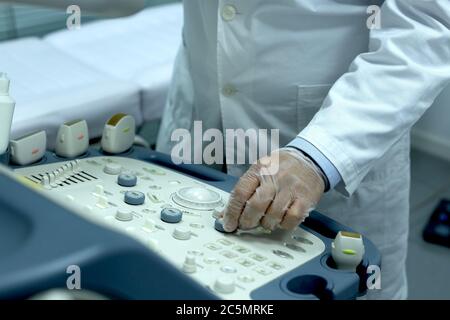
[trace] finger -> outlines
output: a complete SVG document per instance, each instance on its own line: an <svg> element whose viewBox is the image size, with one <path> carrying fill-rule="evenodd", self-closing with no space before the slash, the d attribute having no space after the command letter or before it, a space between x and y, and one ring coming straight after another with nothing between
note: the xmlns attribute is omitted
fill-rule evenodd
<svg viewBox="0 0 450 320"><path fill-rule="evenodd" d="M278 192L276 195L274 200L268 209L264 217L261 221L261 225L265 228L270 230L274 230L282 221L286 213L292 202L291 196L289 192Z"/></svg>
<svg viewBox="0 0 450 320"><path fill-rule="evenodd" d="M241 178L230 195L230 199L224 211L223 215L224 223L224 227L225 231L229 232L233 232L238 226L239 219L247 201L251 198L255 191L258 187L260 182L258 176L254 170L255 169L250 168Z"/></svg>
<svg viewBox="0 0 450 320"><path fill-rule="evenodd" d="M273 184L269 183L262 183L256 190L255 192L245 205L244 211L240 217L239 222L239 228L244 229L251 229L257 227L260 223L260 221L271 204L274 198L275 198L276 190Z"/></svg>
<svg viewBox="0 0 450 320"><path fill-rule="evenodd" d="M310 206L305 204L301 199L296 199L287 211L287 212L282 221L280 227L287 230L292 230L299 226L304 220L307 217L310 210Z"/></svg>

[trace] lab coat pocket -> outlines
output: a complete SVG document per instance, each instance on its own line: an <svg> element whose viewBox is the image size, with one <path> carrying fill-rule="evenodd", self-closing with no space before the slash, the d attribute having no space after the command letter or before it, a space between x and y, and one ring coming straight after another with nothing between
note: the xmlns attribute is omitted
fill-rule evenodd
<svg viewBox="0 0 450 320"><path fill-rule="evenodd" d="M301 85L297 86L297 130L300 131L304 129L309 123L322 105L331 88L332 84L325 84L321 85Z"/></svg>

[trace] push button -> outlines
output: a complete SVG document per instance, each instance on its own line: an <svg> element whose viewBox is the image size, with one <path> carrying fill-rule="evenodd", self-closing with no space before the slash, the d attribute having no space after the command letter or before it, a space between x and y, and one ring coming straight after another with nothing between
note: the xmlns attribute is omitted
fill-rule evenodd
<svg viewBox="0 0 450 320"><path fill-rule="evenodd" d="M216 279L216 280L214 284L214 290L219 293L228 294L234 292L235 288L235 284L233 278L225 276L221 276Z"/></svg>
<svg viewBox="0 0 450 320"><path fill-rule="evenodd" d="M115 218L120 221L126 222L127 221L131 221L133 218L132 212L128 210L124 209L119 209L116 213Z"/></svg>
<svg viewBox="0 0 450 320"><path fill-rule="evenodd" d="M104 170L105 173L111 175L116 175L120 174L121 170L122 170L122 166L118 164L113 163L109 163L105 165Z"/></svg>
<svg viewBox="0 0 450 320"><path fill-rule="evenodd" d="M120 174L117 181L118 185L125 187L132 187L136 186L137 182L137 178L135 175L129 174Z"/></svg>
<svg viewBox="0 0 450 320"><path fill-rule="evenodd" d="M221 267L221 271L225 273L236 273L237 271L237 269L235 267L226 265Z"/></svg>
<svg viewBox="0 0 450 320"><path fill-rule="evenodd" d="M223 224L223 220L221 219L216 219L214 224L214 228L219 232L224 233L226 233L226 229L225 231Z"/></svg>
<svg viewBox="0 0 450 320"><path fill-rule="evenodd" d="M238 257L238 255L230 251L225 251L220 254L225 257L230 259L234 259L234 258Z"/></svg>
<svg viewBox="0 0 450 320"><path fill-rule="evenodd" d="M238 275L238 280L244 283L250 283L254 281L254 278L250 275L240 275L239 277Z"/></svg>
<svg viewBox="0 0 450 320"><path fill-rule="evenodd" d="M255 267L253 270L258 273L264 276L271 274L272 272L262 267L258 266L259 267Z"/></svg>
<svg viewBox="0 0 450 320"><path fill-rule="evenodd" d="M180 240L189 240L191 236L191 233L189 229L184 227L177 227L179 228L175 228L172 235L175 239Z"/></svg>
<svg viewBox="0 0 450 320"><path fill-rule="evenodd" d="M238 263L245 267L250 267L254 265L255 265L255 263L245 258L241 258L237 260Z"/></svg>
<svg viewBox="0 0 450 320"><path fill-rule="evenodd" d="M256 261L261 262L265 261L266 259L267 261L267 258L263 256L256 253L252 254L251 253L250 258L251 258Z"/></svg>
<svg viewBox="0 0 450 320"><path fill-rule="evenodd" d="M124 198L124 202L130 205L140 205L144 204L145 200L145 196L142 192L136 191L128 191L127 193L126 191Z"/></svg>
<svg viewBox="0 0 450 320"><path fill-rule="evenodd" d="M229 84L227 85L225 85L222 90L222 94L227 97L230 97L235 95L237 91L235 87Z"/></svg>
<svg viewBox="0 0 450 320"><path fill-rule="evenodd" d="M222 247L221 246L214 243L208 243L204 245L206 246L205 247L211 250L216 251L222 249Z"/></svg>
<svg viewBox="0 0 450 320"><path fill-rule="evenodd" d="M224 6L222 10L222 17L224 21L230 21L234 19L236 15L237 11L235 6L231 5L228 4Z"/></svg>
<svg viewBox="0 0 450 320"><path fill-rule="evenodd" d="M197 269L196 261L195 256L189 255L189 253L186 257L182 267L182 271L186 273L195 273Z"/></svg>
<svg viewBox="0 0 450 320"><path fill-rule="evenodd" d="M161 220L167 223L179 223L182 219L182 215L183 215L181 211L175 208L164 208L161 212L160 216Z"/></svg>

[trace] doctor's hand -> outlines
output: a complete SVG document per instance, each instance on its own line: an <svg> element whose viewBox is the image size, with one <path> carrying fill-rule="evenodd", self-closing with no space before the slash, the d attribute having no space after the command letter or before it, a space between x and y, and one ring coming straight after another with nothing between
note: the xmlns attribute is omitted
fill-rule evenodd
<svg viewBox="0 0 450 320"><path fill-rule="evenodd" d="M249 169L241 178L231 194L228 204L223 213L223 223L225 231L232 232L238 229L250 229L260 226L273 231L277 227L290 230L295 228L304 221L317 204L324 192L325 186L325 178L321 169L314 164L308 157L296 149L284 148L273 152L271 155L263 158L253 165Z"/></svg>

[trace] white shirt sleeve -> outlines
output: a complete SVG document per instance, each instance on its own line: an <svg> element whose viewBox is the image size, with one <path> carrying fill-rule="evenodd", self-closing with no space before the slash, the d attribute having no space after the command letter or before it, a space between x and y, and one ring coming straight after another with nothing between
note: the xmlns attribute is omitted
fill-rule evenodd
<svg viewBox="0 0 450 320"><path fill-rule="evenodd" d="M341 174L344 193L352 194L377 160L406 133L423 114L450 81L450 0L386 0L380 11L381 28L371 30L370 37L369 51L360 55L354 60L349 69L334 85L320 110L311 122L299 135L319 149L333 164Z"/></svg>

